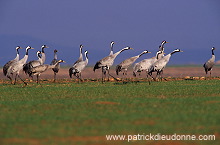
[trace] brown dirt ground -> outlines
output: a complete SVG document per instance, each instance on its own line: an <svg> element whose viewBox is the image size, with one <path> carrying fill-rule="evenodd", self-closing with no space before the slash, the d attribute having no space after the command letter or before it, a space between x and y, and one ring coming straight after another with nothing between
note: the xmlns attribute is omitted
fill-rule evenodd
<svg viewBox="0 0 220 145"><path fill-rule="evenodd" d="M198 77L206 77L203 67L168 67L164 69L163 77L187 78ZM82 73L82 78L85 79L100 79L102 76L101 69L97 70L95 71L97 72L93 72L92 67L88 67L84 69ZM58 74L57 75L57 79L70 79L68 72L68 69L70 68L61 68ZM47 70L47 71L41 74L40 79L53 79L53 71L51 70ZM220 75L220 67L215 67L212 72L212 76L215 77L219 77ZM122 78L123 76L121 72L119 75L118 77L115 72L115 68L114 67L110 69L110 74L117 78ZM134 78L132 74L133 74L132 69L129 69L128 72L127 78ZM0 74L0 80L7 80L7 79L3 74L1 69ZM27 78L29 77L22 72L20 72L21 77L25 79L29 79ZM145 72L142 72L140 76L136 76L138 77L143 78L147 77ZM37 78L35 77L34 77L35 79Z"/></svg>

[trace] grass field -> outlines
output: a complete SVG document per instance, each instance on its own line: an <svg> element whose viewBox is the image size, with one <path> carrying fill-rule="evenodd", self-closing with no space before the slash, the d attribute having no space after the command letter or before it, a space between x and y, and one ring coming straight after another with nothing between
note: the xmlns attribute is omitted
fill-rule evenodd
<svg viewBox="0 0 220 145"><path fill-rule="evenodd" d="M17 144L21 145L30 144L83 144L147 144L174 144L178 145L187 144L220 144L220 84L219 80L179 80L181 81L153 82L149 86L147 82L131 83L123 84L124 83L107 82L103 84L98 82L87 82L81 83L61 81L57 83L50 83L46 81L41 86L31 82L27 87L22 88L22 84L14 85L0 83L0 106L1 110L0 119L0 145L11 144ZM213 134L217 137L215 141L137 141L133 142L121 141L106 141L105 135L113 134L120 135L148 134L150 133L155 134L159 133L164 134L194 134L196 135Z"/></svg>

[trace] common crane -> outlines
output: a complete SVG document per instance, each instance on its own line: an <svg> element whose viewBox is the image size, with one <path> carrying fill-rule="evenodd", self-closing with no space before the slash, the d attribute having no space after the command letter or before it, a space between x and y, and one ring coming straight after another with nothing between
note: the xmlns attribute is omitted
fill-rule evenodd
<svg viewBox="0 0 220 145"><path fill-rule="evenodd" d="M61 63L62 62L66 62L62 60L57 61L55 64L52 65L46 64L44 64L31 68L30 73L31 71L31 75L37 75L37 83L39 83L39 78L40 74L46 71L46 70L55 68L57 64Z"/></svg>
<svg viewBox="0 0 220 145"><path fill-rule="evenodd" d="M11 69L11 67L15 62L19 61L19 49L23 49L19 46L17 46L16 49L16 57L12 60L8 61L3 67L3 74L10 79L10 80L12 84L12 77L14 76L12 76L6 72L10 71L9 70L10 67Z"/></svg>
<svg viewBox="0 0 220 145"><path fill-rule="evenodd" d="M116 78L112 76L109 72L110 67L112 66L116 57L122 52L126 50L128 50L133 49L133 48L126 46L128 47L126 47L115 53L106 57L105 57L97 62L94 67L93 69L94 73L96 69L102 68L102 83L103 81L103 72L104 74L103 69L104 71L103 67L106 67L104 68L108 71L108 75L109 75L115 79L116 79Z"/></svg>
<svg viewBox="0 0 220 145"><path fill-rule="evenodd" d="M24 80L20 77L19 73L21 69L22 71L23 67L23 66L26 62L28 58L28 51L31 49L35 49L29 46L26 48L26 53L24 57L18 61L13 64L10 69L10 71L8 71L7 75L12 74L16 74L14 84L16 84L17 77L18 77L22 80L25 85L27 85L26 81L25 83Z"/></svg>
<svg viewBox="0 0 220 145"><path fill-rule="evenodd" d="M81 43L80 48L80 55L77 61L76 60L71 68L69 68L69 75L71 79L72 77L72 76L73 72L72 74L73 70L72 70L74 66L74 65L82 61L83 61L83 57L82 52L83 45Z"/></svg>
<svg viewBox="0 0 220 145"><path fill-rule="evenodd" d="M136 76L138 72L141 73L142 71L146 71L147 74L149 70L151 66L151 65L159 59L160 59L163 54L163 52L159 50L158 52L157 50L156 56L151 58L145 59L137 63L136 62L133 68L133 76L137 77Z"/></svg>
<svg viewBox="0 0 220 145"><path fill-rule="evenodd" d="M162 78L161 73L166 66L170 59L173 54L177 52L184 52L179 49L175 49L174 51L168 54L162 58L156 61L151 67L148 73L152 78L152 72L157 72L156 78L158 75L159 75L162 80Z"/></svg>
<svg viewBox="0 0 220 145"><path fill-rule="evenodd" d="M53 68L52 69L54 73L54 83L56 80L56 75L59 71L60 67L60 63L59 63ZM53 65L57 63L58 62L57 57L57 52L58 52L55 48L54 53L54 58L51 63L50 65Z"/></svg>
<svg viewBox="0 0 220 145"><path fill-rule="evenodd" d="M211 72L213 67L215 63L215 57L214 50L217 48L213 47L212 46L211 52L212 50L212 57L206 62L205 63L203 66L205 70L206 76L208 73L209 71L210 73L210 79L211 77Z"/></svg>
<svg viewBox="0 0 220 145"><path fill-rule="evenodd" d="M88 62L88 51L85 51L85 60L83 61L81 61L77 63L73 66L71 70L73 71L71 73L80 80L82 81L81 74L82 70L87 66ZM71 77L72 79L72 74Z"/></svg>
<svg viewBox="0 0 220 145"><path fill-rule="evenodd" d="M38 59L39 60L34 60L27 62L29 63L24 64L23 69L23 71L26 72L24 73L29 75L29 77L34 77L32 76L31 76L30 71L31 68L39 65L43 64L42 55L41 57L42 52L41 51L37 51L37 54L36 52Z"/></svg>
<svg viewBox="0 0 220 145"><path fill-rule="evenodd" d="M134 56L123 61L119 64L116 66L116 73L118 76L119 72L121 72L123 69L123 75L127 75L127 69L140 57L144 54L148 53L152 53L147 50L146 50L144 51L140 54L136 56Z"/></svg>
<svg viewBox="0 0 220 145"><path fill-rule="evenodd" d="M37 57L38 55L38 60L34 60L30 61L24 65L23 70L25 73L25 74L29 74L30 75L28 76L33 78L30 73L30 69L33 67L44 64L46 59L45 51L43 50L46 48L50 48L46 45L42 45L41 48L41 55L40 59L38 54Z"/></svg>

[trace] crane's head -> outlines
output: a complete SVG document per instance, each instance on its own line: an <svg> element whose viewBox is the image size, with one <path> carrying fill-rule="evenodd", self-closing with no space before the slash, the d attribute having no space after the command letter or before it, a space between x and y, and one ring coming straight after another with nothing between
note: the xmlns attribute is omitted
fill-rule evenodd
<svg viewBox="0 0 220 145"><path fill-rule="evenodd" d="M37 51L37 57L41 58L41 54L40 56L41 52L42 51Z"/></svg>
<svg viewBox="0 0 220 145"><path fill-rule="evenodd" d="M123 49L126 50L132 49L132 50L134 49L128 46Z"/></svg>
<svg viewBox="0 0 220 145"><path fill-rule="evenodd" d="M217 48L213 47L212 46L212 50L215 50Z"/></svg>
<svg viewBox="0 0 220 145"><path fill-rule="evenodd" d="M82 43L80 46L80 49L84 48L83 47Z"/></svg>
<svg viewBox="0 0 220 145"><path fill-rule="evenodd" d="M172 52L183 52L183 51L179 49L176 49Z"/></svg>
<svg viewBox="0 0 220 145"><path fill-rule="evenodd" d="M55 49L54 52L55 53L59 52Z"/></svg>
<svg viewBox="0 0 220 145"><path fill-rule="evenodd" d="M111 41L111 46L114 46L112 45L116 43L113 41Z"/></svg>
<svg viewBox="0 0 220 145"><path fill-rule="evenodd" d="M63 60L59 60L58 63L63 63L61 62L65 63L67 63Z"/></svg>
<svg viewBox="0 0 220 145"><path fill-rule="evenodd" d="M41 48L41 49L48 48L50 48L46 45L42 45Z"/></svg>
<svg viewBox="0 0 220 145"><path fill-rule="evenodd" d="M33 49L35 49L30 46L28 46L27 45L26 50Z"/></svg>
<svg viewBox="0 0 220 145"><path fill-rule="evenodd" d="M143 54L148 53L152 53L147 50L146 50L142 52Z"/></svg>
<svg viewBox="0 0 220 145"><path fill-rule="evenodd" d="M165 40L164 39L161 43L161 45L164 45L166 43L170 43Z"/></svg>
<svg viewBox="0 0 220 145"><path fill-rule="evenodd" d="M16 50L20 49L24 49L22 47L18 46L17 45Z"/></svg>

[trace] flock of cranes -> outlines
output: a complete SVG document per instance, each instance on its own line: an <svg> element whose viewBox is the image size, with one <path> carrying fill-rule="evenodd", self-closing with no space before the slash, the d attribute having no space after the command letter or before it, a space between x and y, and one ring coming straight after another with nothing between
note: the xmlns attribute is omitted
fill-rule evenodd
<svg viewBox="0 0 220 145"><path fill-rule="evenodd" d="M36 75L37 79L37 83L39 83L39 78L42 73L49 69L52 69L54 73L54 81L56 81L56 75L59 71L60 67L60 63L65 62L64 60L57 60L57 50L54 50L54 58L51 62L51 64L45 64L46 57L44 49L49 47L45 45L41 46L41 51L37 51L38 60L34 60L27 62L28 58L28 53L30 49L35 49L30 46L27 47L25 55L21 60L19 57L19 50L23 48L19 46L16 47L16 57L12 60L6 63L3 67L3 74L15 85L18 77L26 86L27 84L19 75L20 71L24 71L26 75L32 78ZM165 55L164 50L165 50L164 45L169 42L164 40L159 47L159 49L156 53L156 56L151 58L141 60L141 61L134 64L133 71L133 76L137 77L137 73L139 74L145 70L147 78L149 76L153 78L153 80L158 77L162 79L162 75L163 71L170 59L173 54L179 52L183 52L182 50L176 49L169 54ZM114 63L114 61L119 54L127 50L134 49L128 46L114 53L113 50L113 45L116 44L112 41L110 44L110 51L109 55L97 61L93 69L94 73L97 69L101 68L102 72L102 81L103 83L107 75L109 80L109 77L112 77L117 80L113 75L108 72ZM73 65L73 66L69 68L69 75L71 79L73 75L79 80L83 82L82 78L81 73L88 64L88 51L84 51L85 61L83 58L83 45L80 45L80 55L77 61ZM137 55L126 59L117 65L115 70L117 75L122 72L124 77L125 75L126 77L128 68L139 58L143 55L151 52L146 50ZM212 56L203 66L207 75L209 71L211 76L211 70L215 63L215 57L214 52L215 48L213 46L212 51ZM153 72L157 73L155 78L152 77ZM13 82L13 76L14 78L14 83Z"/></svg>

